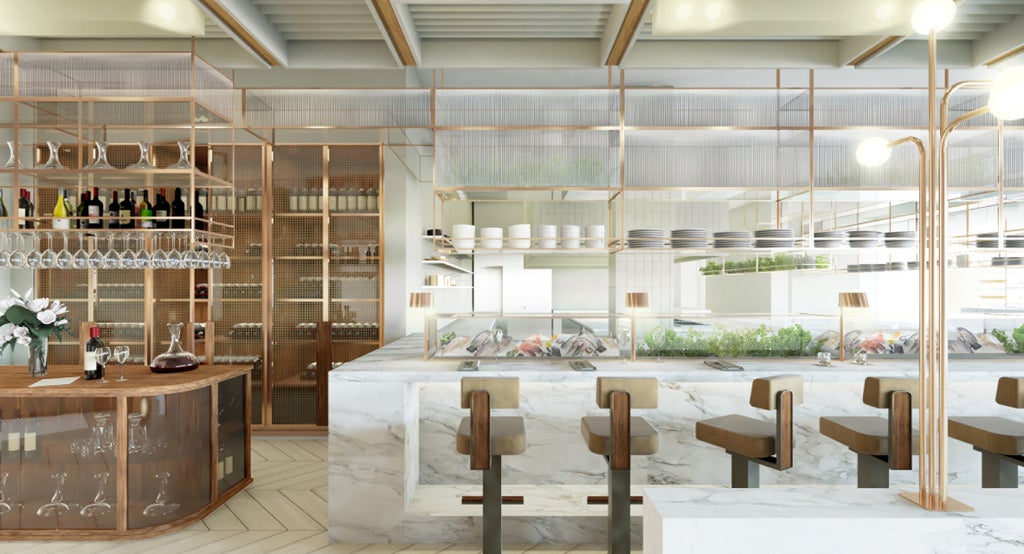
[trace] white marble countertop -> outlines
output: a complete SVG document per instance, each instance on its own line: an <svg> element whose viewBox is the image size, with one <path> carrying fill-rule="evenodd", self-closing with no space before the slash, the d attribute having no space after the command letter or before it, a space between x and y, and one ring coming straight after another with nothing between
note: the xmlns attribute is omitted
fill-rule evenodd
<svg viewBox="0 0 1024 554"><path fill-rule="evenodd" d="M917 360L873 359L865 366L833 361L832 367L818 367L814 358L738 358L732 360L744 367L744 371L732 372L719 371L704 365L704 358L664 358L657 360L600 359L592 362L597 368L597 372L581 372L572 370L566 361L513 358L506 360L482 360L478 372L461 372L457 370L459 360L424 360L423 355L423 334L414 334L402 338L355 360L348 362L329 373L329 380L341 382L365 381L384 382L454 382L468 375L502 375L517 376L527 382L563 382L592 380L594 376L611 373L658 377L661 381L680 382L743 382L767 374L800 373L809 381L856 382L869 375L882 375L902 377L916 377L918 373ZM1004 360L990 358L950 360L949 382L968 382L992 379L993 373L1008 374L1021 368L1018 358Z"/></svg>

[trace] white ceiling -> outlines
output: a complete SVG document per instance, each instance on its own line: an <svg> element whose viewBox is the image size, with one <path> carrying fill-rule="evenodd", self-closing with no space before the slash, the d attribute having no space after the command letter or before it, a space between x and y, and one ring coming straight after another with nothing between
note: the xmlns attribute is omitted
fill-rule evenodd
<svg viewBox="0 0 1024 554"><path fill-rule="evenodd" d="M358 71L397 69L409 64L424 68L468 69L528 68L578 70L604 68L632 8L641 18L633 40L629 40L620 66L632 69L713 68L836 68L855 64L862 68L922 68L928 51L922 37L911 34L907 20L915 0L616 0L192 0L207 13L206 36L197 38L197 49L215 64L234 69L259 68L259 49L271 53L271 63L296 71L349 69ZM959 0L954 24L939 35L940 66L955 68L1024 61L1024 0ZM109 26L86 38L60 31L68 26L55 23L51 34L37 33L32 37L0 36L0 49L151 50L170 48L173 42L168 38L123 36ZM715 2L732 8L730 24L666 37L651 35L651 16L658 2L687 2L699 8ZM890 25L873 27L850 17L851 6L893 4L896 16ZM51 12L39 16L60 22L61 14ZM89 0L93 9L102 10L97 4L116 0ZM234 26L223 21L224 12L234 19Z"/></svg>

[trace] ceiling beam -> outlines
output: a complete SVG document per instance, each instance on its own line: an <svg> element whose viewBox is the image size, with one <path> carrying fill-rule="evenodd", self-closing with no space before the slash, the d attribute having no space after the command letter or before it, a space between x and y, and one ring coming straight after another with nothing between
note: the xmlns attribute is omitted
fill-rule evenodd
<svg viewBox="0 0 1024 554"><path fill-rule="evenodd" d="M288 65L288 44L272 23L267 20L249 0L194 0L214 21L241 46L268 67Z"/></svg>
<svg viewBox="0 0 1024 554"><path fill-rule="evenodd" d="M628 68L668 69L679 68L683 59L687 68L834 68L838 57L838 41L828 40L811 41L807 40L786 41L748 40L694 40L680 41L658 40L643 40L632 48L628 62L624 66Z"/></svg>
<svg viewBox="0 0 1024 554"><path fill-rule="evenodd" d="M418 62L418 57L414 52L409 39L406 35L398 14L390 0L366 0L367 4L396 59L399 65L408 66L416 66ZM406 18L411 26L411 19L406 11ZM409 27L410 31L415 32L414 27ZM419 42L417 37L413 42ZM417 51L421 46L417 45Z"/></svg>
<svg viewBox="0 0 1024 554"><path fill-rule="evenodd" d="M900 35L893 35L884 37L874 36L863 36L847 37L839 42L839 53L838 66L858 66L875 57L884 53L902 42L907 37Z"/></svg>
<svg viewBox="0 0 1024 554"><path fill-rule="evenodd" d="M647 13L651 4L649 0L631 0L613 41L605 60L605 65L612 66L621 65L625 56L635 42L637 32L641 28L643 19Z"/></svg>
<svg viewBox="0 0 1024 554"><path fill-rule="evenodd" d="M1024 15L1018 15L1012 20L1002 25L975 42L974 47L974 64L988 66L996 64L1011 57L1024 52Z"/></svg>

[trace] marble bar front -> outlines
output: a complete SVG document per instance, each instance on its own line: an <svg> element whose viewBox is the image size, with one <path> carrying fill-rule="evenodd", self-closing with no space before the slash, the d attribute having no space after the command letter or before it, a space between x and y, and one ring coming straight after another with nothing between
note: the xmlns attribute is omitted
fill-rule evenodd
<svg viewBox="0 0 1024 554"><path fill-rule="evenodd" d="M480 506L462 506L460 494L479 494L480 474L469 470L467 458L455 452L455 426L469 412L458 408L458 386L463 376L507 376L521 379L521 413L527 421L527 452L503 459L505 494L524 494L525 505L505 507L504 532L506 542L547 543L598 543L606 540L605 506L586 506L587 494L606 494L605 461L588 451L580 435L579 420L584 415L602 415L595 403L596 376L655 376L660 382L659 409L641 412L661 433L661 450L656 456L634 456L632 476L635 495L646 485L729 485L730 461L726 452L695 439L695 421L733 412L771 420L775 415L749 406L750 383L755 377L786 373L805 376L805 402L795 407L795 465L784 473L761 468L761 486L825 485L855 487L857 477L855 453L818 433L820 415L886 415L860 401L865 376L917 377L917 361L873 360L866 366L838 363L829 368L817 367L812 358L740 360L746 371L722 373L703 364L701 359L664 359L660 361L597 360L595 372L573 372L565 362L517 359L481 363L479 372L459 372L455 361L423 360L423 336L412 335L329 372L330 482L329 534L332 541L350 543L402 542L417 543L477 542L480 536ZM1020 414L993 401L999 376L1020 374L1020 367L1009 360L951 360L948 397L949 415L998 415L1020 419ZM966 444L950 439L949 468L952 487L980 488L981 456ZM916 483L916 470L892 472L893 485ZM632 527L637 543L641 535L639 516ZM633 515L640 516L643 509L635 505Z"/></svg>

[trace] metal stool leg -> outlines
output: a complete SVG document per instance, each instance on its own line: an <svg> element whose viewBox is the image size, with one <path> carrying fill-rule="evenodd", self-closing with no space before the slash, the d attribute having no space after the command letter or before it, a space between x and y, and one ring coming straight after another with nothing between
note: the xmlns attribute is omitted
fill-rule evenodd
<svg viewBox="0 0 1024 554"><path fill-rule="evenodd" d="M483 554L500 554L502 550L502 538L501 517L502 507L501 484L501 456L491 456L490 469L483 471Z"/></svg>
<svg viewBox="0 0 1024 554"><path fill-rule="evenodd" d="M858 453L858 488L889 488L889 467L888 463L874 456L865 454Z"/></svg>
<svg viewBox="0 0 1024 554"><path fill-rule="evenodd" d="M609 515L608 526L608 536L609 552L613 554L629 554L630 550L630 469L609 469L608 488L608 511Z"/></svg>
<svg viewBox="0 0 1024 554"><path fill-rule="evenodd" d="M1003 459L1000 455L994 453L982 451L982 488L1018 488L1018 473L1016 465Z"/></svg>
<svg viewBox="0 0 1024 554"><path fill-rule="evenodd" d="M732 454L731 483L732 488L759 488L759 465L748 458L737 454Z"/></svg>

